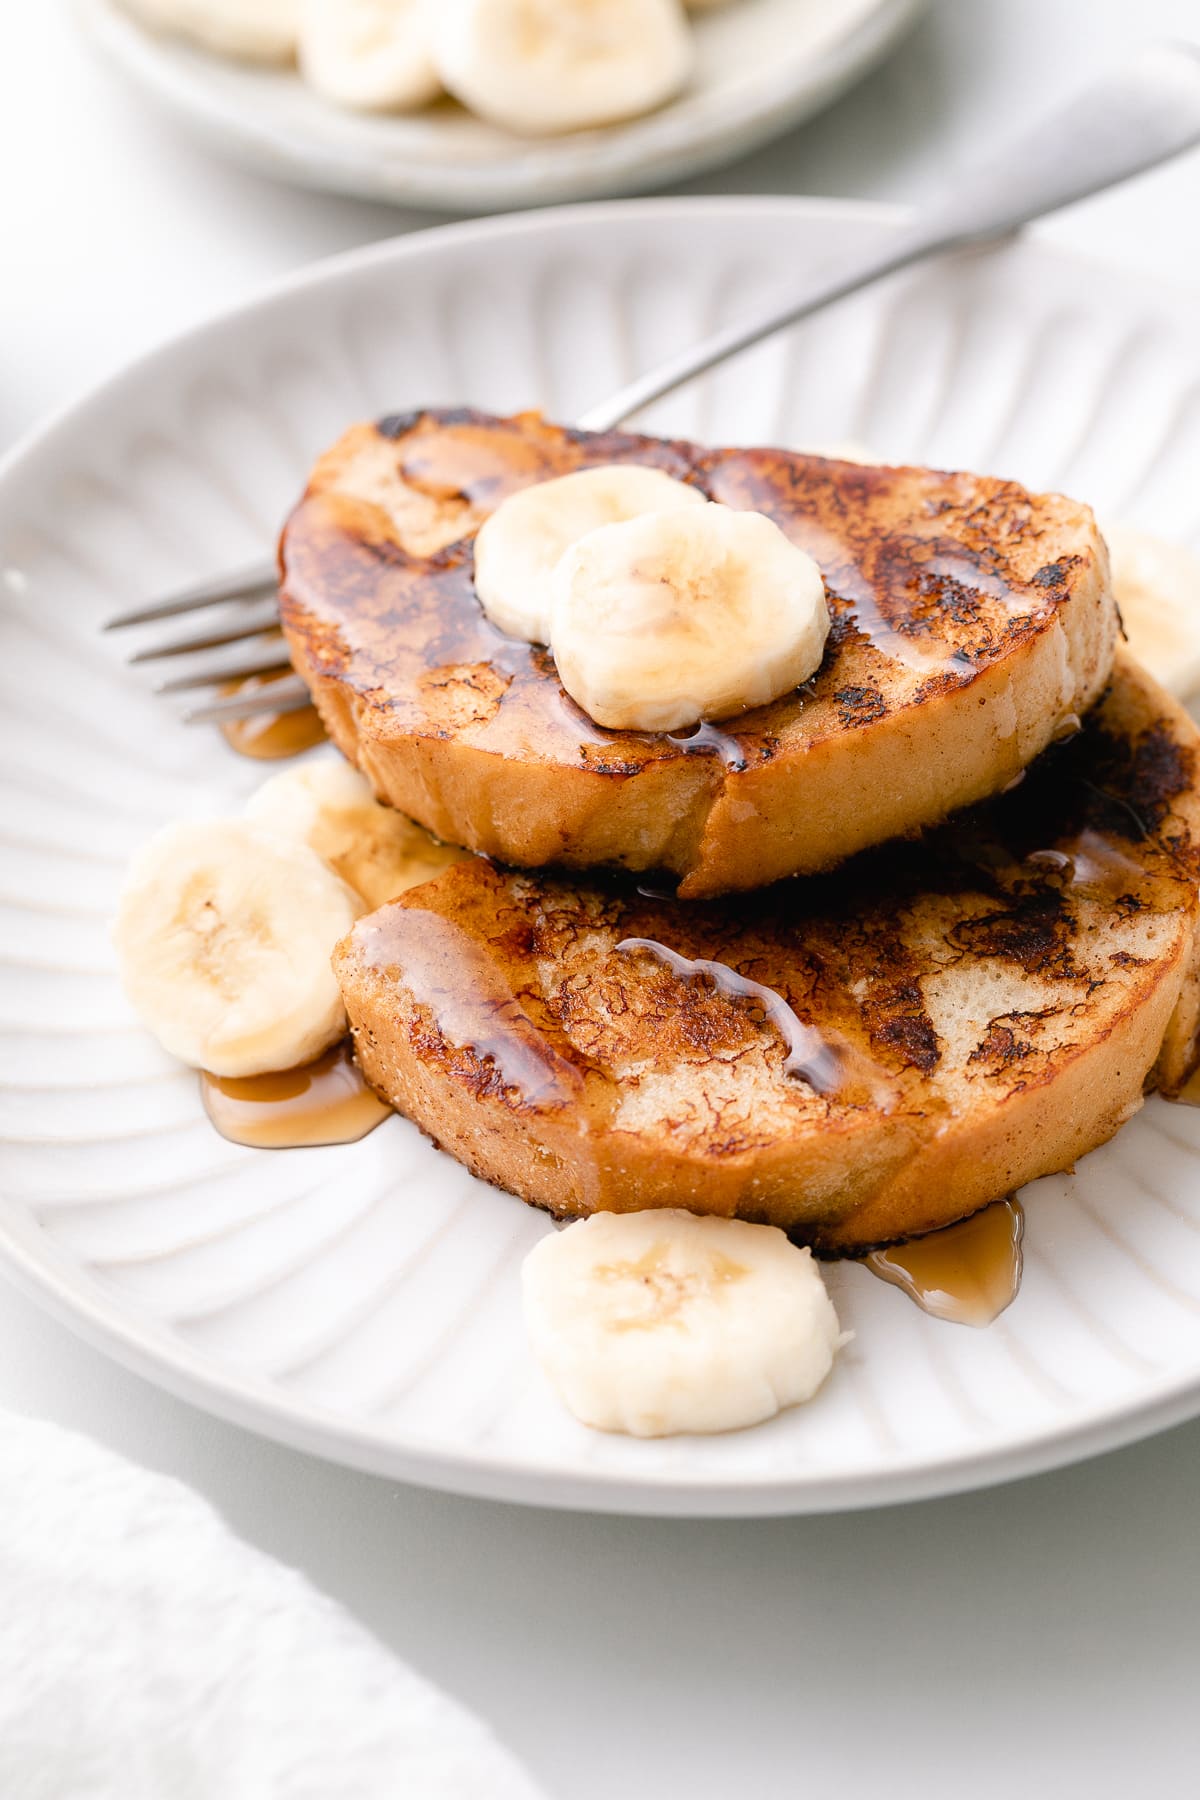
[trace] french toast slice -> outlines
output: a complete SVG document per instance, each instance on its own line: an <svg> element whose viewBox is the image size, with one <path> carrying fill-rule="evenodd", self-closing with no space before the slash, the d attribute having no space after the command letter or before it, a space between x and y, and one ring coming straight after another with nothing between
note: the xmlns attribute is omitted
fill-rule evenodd
<svg viewBox="0 0 1200 1800"><path fill-rule="evenodd" d="M460 864L357 923L334 956L361 1066L371 1084L477 1174L563 1216L670 1205L776 1224L827 1251L850 1252L945 1225L1039 1175L1062 1169L1110 1136L1140 1106L1146 1085L1177 1091L1196 1060L1200 989L1197 874L1200 869L1200 735L1178 706L1121 651L1108 692L1075 738L1046 750L1019 787L926 836L862 855L836 873L712 903L682 904L619 883L501 871L483 860Z"/></svg>
<svg viewBox="0 0 1200 1800"><path fill-rule="evenodd" d="M503 419L463 412L425 412L353 428L320 461L281 538L281 613L293 660L310 687L331 736L386 800L443 838L516 865L670 870L686 897L707 896L830 868L857 851L929 825L1005 787L1048 743L1063 720L1088 709L1107 681L1118 623L1103 542L1088 507L992 478L908 468L877 468L772 450L715 450L621 433L587 434L552 425L531 413ZM668 735L598 728L561 689L549 650L503 635L486 619L473 590L473 533L509 492L572 470L616 461L652 464L736 508L763 510L822 567L833 623L821 668L804 688L719 726Z"/></svg>

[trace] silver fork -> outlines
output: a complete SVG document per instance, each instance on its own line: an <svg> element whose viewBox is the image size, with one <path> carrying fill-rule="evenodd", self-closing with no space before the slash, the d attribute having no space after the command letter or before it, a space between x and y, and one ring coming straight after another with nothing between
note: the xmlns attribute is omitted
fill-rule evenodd
<svg viewBox="0 0 1200 1800"><path fill-rule="evenodd" d="M888 241L846 262L837 272L780 293L745 317L668 360L585 413L578 422L584 430L608 431L656 400L764 338L893 273L942 253L1000 242L1023 225L1147 170L1200 142L1200 49L1167 43L1142 49L1123 69L1092 85L1050 117L960 178L954 189ZM180 591L110 620L105 629L118 629L191 614L206 608L233 607L210 629L141 649L129 660L140 663L180 659L181 673L157 682L158 693L185 693L285 671L290 666L274 601L277 571L265 561ZM308 704L309 694L298 675L271 683L269 702L258 694L229 696L192 708L184 716L186 722L230 721L263 713L296 710ZM257 639L260 643L238 662L220 667L203 661L204 652Z"/></svg>

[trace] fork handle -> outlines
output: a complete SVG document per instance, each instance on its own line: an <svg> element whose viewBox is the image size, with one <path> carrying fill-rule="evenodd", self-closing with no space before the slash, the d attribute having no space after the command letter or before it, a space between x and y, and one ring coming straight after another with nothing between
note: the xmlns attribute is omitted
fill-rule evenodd
<svg viewBox="0 0 1200 1800"><path fill-rule="evenodd" d="M1171 42L1142 49L1120 71L1097 81L1041 123L956 180L955 186L881 249L876 248L785 293L643 375L582 415L578 424L586 430L605 431L743 349L886 276L940 253L1001 240L1023 225L1149 169L1200 142L1200 50Z"/></svg>

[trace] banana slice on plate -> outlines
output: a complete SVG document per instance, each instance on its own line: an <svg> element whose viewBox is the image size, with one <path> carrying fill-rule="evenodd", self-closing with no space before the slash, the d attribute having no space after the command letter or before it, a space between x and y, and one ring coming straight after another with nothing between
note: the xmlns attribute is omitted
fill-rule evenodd
<svg viewBox="0 0 1200 1800"><path fill-rule="evenodd" d="M272 777L251 795L245 810L248 821L269 831L305 843L374 909L471 854L456 847L439 843L422 827L395 810L377 802L365 777L341 758L320 757Z"/></svg>
<svg viewBox="0 0 1200 1800"><path fill-rule="evenodd" d="M564 552L580 538L601 525L624 521L649 512L664 512L705 504L703 492L650 466L630 464L599 465L539 483L510 494L480 528L475 540L475 587L478 598L491 621L507 634L542 644L549 644L554 571Z"/></svg>
<svg viewBox="0 0 1200 1800"><path fill-rule="evenodd" d="M547 135L602 125L651 110L679 92L691 72L693 52L691 35L679 0L435 0L429 7L433 59L446 89L471 110L500 127L522 135Z"/></svg>
<svg viewBox="0 0 1200 1800"><path fill-rule="evenodd" d="M778 1229L671 1209L620 1214L599 1213L542 1239L525 1260L522 1277L525 1321L533 1352L560 1397L579 1421L598 1429L646 1437L724 1431L754 1424L812 1396L825 1379L844 1337L811 1251L797 1247Z"/></svg>
<svg viewBox="0 0 1200 1800"><path fill-rule="evenodd" d="M150 28L183 37L219 54L252 61L290 62L296 53L300 0L120 0L125 10Z"/></svg>
<svg viewBox="0 0 1200 1800"><path fill-rule="evenodd" d="M430 55L428 18L424 0L300 0L298 56L302 75L315 90L337 104L364 111L409 111L428 104L441 92L441 83Z"/></svg>
<svg viewBox="0 0 1200 1800"><path fill-rule="evenodd" d="M764 705L805 682L819 667L830 622L819 566L764 515L709 502L701 507L646 515L593 530L566 550L554 572L550 642L563 687L600 726L616 729L669 731Z"/></svg>
<svg viewBox="0 0 1200 1800"><path fill-rule="evenodd" d="M361 900L306 844L271 835L242 820L217 820L169 825L135 855L127 873L113 934L123 985L132 1005L166 1050L183 1061L221 1076L244 1076L291 1068L312 1060L346 1032L346 1019L330 959L334 946L364 910Z"/></svg>
<svg viewBox="0 0 1200 1800"><path fill-rule="evenodd" d="M1131 650L1144 667L1171 693L1183 701L1200 692L1200 559L1189 550L1129 525L1116 522L1103 527L1110 552L1113 588Z"/></svg>

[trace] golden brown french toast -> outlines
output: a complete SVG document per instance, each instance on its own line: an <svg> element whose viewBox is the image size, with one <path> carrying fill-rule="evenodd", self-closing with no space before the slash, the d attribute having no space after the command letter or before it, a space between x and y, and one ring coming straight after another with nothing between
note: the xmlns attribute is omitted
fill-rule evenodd
<svg viewBox="0 0 1200 1800"><path fill-rule="evenodd" d="M924 827L1003 788L1049 743L1064 719L1091 706L1108 677L1117 626L1104 546L1088 507L993 478L909 468L877 468L773 450L713 449L626 434L573 432L528 413L511 419L432 410L353 428L319 462L281 541L283 623L293 656L336 743L369 777L378 795L446 839L517 865L671 870L688 898L756 887L790 874L826 870L857 851ZM801 690L721 725L670 736L599 729L562 691L549 650L501 634L485 617L473 590L473 533L503 498L518 488L583 467L616 462L650 463L735 508L763 510L822 567L833 624L820 670Z"/></svg>
<svg viewBox="0 0 1200 1800"><path fill-rule="evenodd" d="M639 892L629 883L503 872L482 860L460 864L357 923L334 956L361 1066L374 1086L477 1174L561 1215L670 1206L776 1223L825 1249L846 1251L942 1226L1043 1173L1060 1170L1111 1135L1140 1105L1147 1082L1174 1092L1193 1066L1200 1004L1196 922L1200 845L1199 736L1185 713L1121 652L1110 688L1077 737L1047 749L1018 787L924 838L864 854L836 873L712 903L688 904Z"/></svg>

